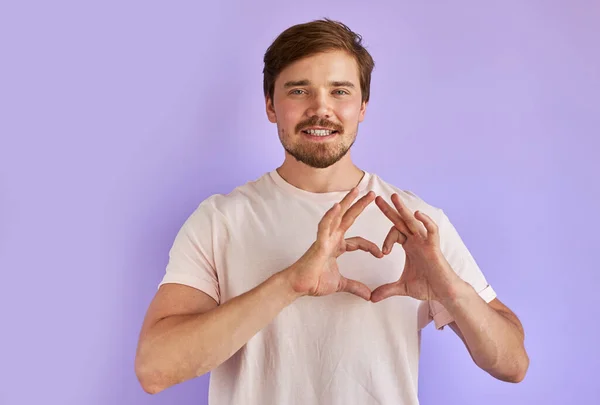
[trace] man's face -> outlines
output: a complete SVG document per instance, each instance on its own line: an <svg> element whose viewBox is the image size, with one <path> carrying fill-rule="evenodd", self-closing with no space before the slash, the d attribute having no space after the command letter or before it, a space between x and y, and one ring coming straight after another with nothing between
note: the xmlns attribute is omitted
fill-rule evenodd
<svg viewBox="0 0 600 405"><path fill-rule="evenodd" d="M352 56L342 51L333 51L314 55L295 62L282 70L275 83L273 101L267 96L267 114L270 121L277 124L279 138L286 151L299 161L316 168L325 168L335 163L344 157L356 139L359 124L364 118L366 103L362 103L358 65Z"/></svg>

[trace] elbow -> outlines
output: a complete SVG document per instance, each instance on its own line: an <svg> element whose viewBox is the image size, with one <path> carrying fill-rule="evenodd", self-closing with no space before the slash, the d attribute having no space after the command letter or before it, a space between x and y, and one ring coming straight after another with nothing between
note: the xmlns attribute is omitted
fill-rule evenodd
<svg viewBox="0 0 600 405"><path fill-rule="evenodd" d="M519 383L523 381L525 377L525 373L521 373L519 374L518 374L508 381L508 382L516 384Z"/></svg>
<svg viewBox="0 0 600 405"><path fill-rule="evenodd" d="M135 360L135 374L143 390L147 393L153 395L161 392L172 386L180 383L194 377L199 377L211 370L202 366L195 375L184 376L177 373L171 373L167 371L160 365L155 364L149 359L138 356Z"/></svg>
<svg viewBox="0 0 600 405"><path fill-rule="evenodd" d="M141 388L147 393L153 395L158 393L166 389L162 385L152 379L152 378L149 374L142 371L136 369L136 375L140 384Z"/></svg>
<svg viewBox="0 0 600 405"><path fill-rule="evenodd" d="M141 360L139 357L136 357L135 364L135 373L138 380L140 384L142 389L147 393L153 395L158 393L164 390L168 387L160 376L161 374L146 361Z"/></svg>
<svg viewBox="0 0 600 405"><path fill-rule="evenodd" d="M142 389L148 394L153 395L158 393L164 390L164 388L158 385L150 383L145 383L141 381L140 380Z"/></svg>
<svg viewBox="0 0 600 405"><path fill-rule="evenodd" d="M518 370L520 371L514 373L510 375L503 376L498 378L506 382L517 384L522 382L525 378L526 374L526 370Z"/></svg>
<svg viewBox="0 0 600 405"><path fill-rule="evenodd" d="M499 373L494 373L490 372L493 376L502 381L516 384L521 382L525 379L529 366L529 359L526 353L523 357L514 363L509 372Z"/></svg>
<svg viewBox="0 0 600 405"><path fill-rule="evenodd" d="M142 389L148 394L153 395L159 393L167 388L167 385L163 384L152 376L150 373L146 373L142 371L138 371L136 368L136 375L140 384Z"/></svg>
<svg viewBox="0 0 600 405"><path fill-rule="evenodd" d="M519 383L523 381L525 379L529 366L529 362L530 364L529 358L526 353L525 353L520 361L516 371L509 382L515 383Z"/></svg>

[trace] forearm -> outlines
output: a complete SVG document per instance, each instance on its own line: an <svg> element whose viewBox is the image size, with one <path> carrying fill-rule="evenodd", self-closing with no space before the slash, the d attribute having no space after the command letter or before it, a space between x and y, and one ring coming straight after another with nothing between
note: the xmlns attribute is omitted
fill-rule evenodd
<svg viewBox="0 0 600 405"><path fill-rule="evenodd" d="M517 382L522 380L528 367L529 361L524 345L524 337L522 329L517 319L510 319L489 306L468 283L459 282L450 298L443 300L442 304L453 318L476 364L495 377L504 381Z"/></svg>
<svg viewBox="0 0 600 405"><path fill-rule="evenodd" d="M155 393L176 384L207 373L228 359L254 336L258 332L274 319L279 312L294 301L299 296L291 290L283 271L271 277L255 288L230 300L210 311L201 314L173 316L161 320L153 326L148 337L140 346L137 358L140 379L148 391Z"/></svg>

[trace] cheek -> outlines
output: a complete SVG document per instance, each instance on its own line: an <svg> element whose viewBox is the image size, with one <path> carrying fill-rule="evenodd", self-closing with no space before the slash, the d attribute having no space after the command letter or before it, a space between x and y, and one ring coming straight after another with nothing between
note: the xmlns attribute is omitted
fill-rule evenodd
<svg viewBox="0 0 600 405"><path fill-rule="evenodd" d="M358 119L360 114L360 108L361 108L360 104L352 103L348 103L346 104L340 105L337 111L338 116L341 120L345 122L350 121L354 121Z"/></svg>
<svg viewBox="0 0 600 405"><path fill-rule="evenodd" d="M282 103L280 106L280 110L278 113L278 117L280 117L281 124L287 126L291 125L295 126L302 117L303 111L299 106L289 103L288 104Z"/></svg>

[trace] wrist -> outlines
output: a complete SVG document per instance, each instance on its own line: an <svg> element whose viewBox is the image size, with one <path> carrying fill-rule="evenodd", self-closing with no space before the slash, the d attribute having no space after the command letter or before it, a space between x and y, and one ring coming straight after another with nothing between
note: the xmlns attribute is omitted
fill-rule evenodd
<svg viewBox="0 0 600 405"><path fill-rule="evenodd" d="M450 304L468 294L468 289L470 285L460 278L443 255L440 253L431 261L436 262L435 268L437 268L436 275L430 278L429 282L431 286L434 295L440 303L444 304L445 303Z"/></svg>
<svg viewBox="0 0 600 405"><path fill-rule="evenodd" d="M298 281L294 271L292 267L288 267L273 276L288 298L293 301L303 296L308 295L308 292L304 290Z"/></svg>

